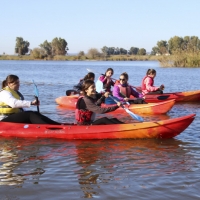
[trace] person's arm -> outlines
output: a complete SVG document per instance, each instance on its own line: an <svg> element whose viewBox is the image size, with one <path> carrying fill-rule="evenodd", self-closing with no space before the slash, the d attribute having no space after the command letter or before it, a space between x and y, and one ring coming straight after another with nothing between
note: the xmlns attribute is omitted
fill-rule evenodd
<svg viewBox="0 0 200 200"><path fill-rule="evenodd" d="M103 94L97 93L96 96L98 100L96 101L96 105L100 106L101 104L105 102L105 98L106 98Z"/></svg>
<svg viewBox="0 0 200 200"><path fill-rule="evenodd" d="M119 100L124 102L124 98L122 97L121 97L120 93L120 89L116 84L113 89L113 96L118 98Z"/></svg>
<svg viewBox="0 0 200 200"><path fill-rule="evenodd" d="M93 102L92 101L92 100L88 98L84 98L84 99L86 106L87 109L95 113L100 114L106 113L116 110L118 108L120 107L117 105L109 107L101 108L103 107L98 106Z"/></svg>
<svg viewBox="0 0 200 200"><path fill-rule="evenodd" d="M99 77L99 80L104 83L107 79L107 77L103 75Z"/></svg>
<svg viewBox="0 0 200 200"><path fill-rule="evenodd" d="M147 77L144 82L146 86L146 89L150 92L151 92L155 91L159 89L159 87L156 87L152 85L152 79Z"/></svg>
<svg viewBox="0 0 200 200"><path fill-rule="evenodd" d="M5 103L11 107L14 108L27 108L34 104L31 103L35 103L34 102L23 100L19 100L14 97L13 96L10 92L6 91L2 91L1 93L0 91L0 101Z"/></svg>
<svg viewBox="0 0 200 200"><path fill-rule="evenodd" d="M137 98L141 97L140 96L140 94L131 87L131 95L132 95Z"/></svg>

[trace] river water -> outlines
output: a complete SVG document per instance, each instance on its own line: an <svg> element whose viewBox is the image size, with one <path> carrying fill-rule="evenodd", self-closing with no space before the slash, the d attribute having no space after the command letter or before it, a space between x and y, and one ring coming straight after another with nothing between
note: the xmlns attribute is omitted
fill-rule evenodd
<svg viewBox="0 0 200 200"><path fill-rule="evenodd" d="M71 140L45 139L7 138L0 137L0 200L25 200L40 199L57 200L89 198L100 199L150 199L154 200L159 199L200 199L200 191L199 193L200 182L200 102L193 103L180 103L175 105L166 115L144 116L145 121L173 118L193 113L197 115L194 121L187 129L174 139L166 140ZM104 73L109 66L114 69L114 78L118 78L122 72L128 72L131 85L139 86L143 77L148 69L152 68L156 69L157 73L155 80L155 85L165 84L165 92L172 92L194 90L200 90L200 85L199 80L200 68L160 68L158 62L150 61L101 62L77 61L0 61L0 83L8 74L15 74L19 76L21 84L20 90L27 100L34 100L34 88L32 82L33 79L37 85L39 90L40 106L40 112L53 119L62 122L74 122L74 112L57 106L55 102L55 98L65 95L65 91L72 88L82 78L88 73L87 69L92 69L96 74L96 79L99 73ZM123 115L118 115L119 119L132 122L128 115L125 120ZM32 106L32 110L37 109Z"/></svg>

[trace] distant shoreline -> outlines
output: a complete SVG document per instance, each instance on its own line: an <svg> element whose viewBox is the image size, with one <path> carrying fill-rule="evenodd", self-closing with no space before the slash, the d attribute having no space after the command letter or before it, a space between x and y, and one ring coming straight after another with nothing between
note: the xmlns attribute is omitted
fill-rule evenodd
<svg viewBox="0 0 200 200"><path fill-rule="evenodd" d="M145 61L154 60L158 60L158 56L148 55L115 55L109 56L102 58L103 57L97 58L99 57L93 58L89 58L86 56L71 55L59 56L55 56L52 58L36 59L34 58L30 55L24 55L20 56L14 55L0 55L0 60L46 60L53 61L57 60L64 61L101 61Z"/></svg>
<svg viewBox="0 0 200 200"><path fill-rule="evenodd" d="M114 55L103 57L99 57L91 58L84 55L85 56L73 55L67 55L63 56L59 55L51 57L47 57L43 59L36 59L32 57L34 56L28 55L19 56L13 55L0 55L0 60L18 60L47 61L158 61L161 67L180 67L195 68L199 68L200 66L200 57L195 55L196 54L181 54L179 55L168 55L170 56L162 55L157 56L155 55Z"/></svg>

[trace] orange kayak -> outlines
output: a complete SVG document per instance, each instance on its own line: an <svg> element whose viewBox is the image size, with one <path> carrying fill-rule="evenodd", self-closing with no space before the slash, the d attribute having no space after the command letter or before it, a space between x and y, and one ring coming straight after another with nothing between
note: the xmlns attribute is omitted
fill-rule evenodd
<svg viewBox="0 0 200 200"><path fill-rule="evenodd" d="M129 109L130 111L135 113L138 114L162 114L166 113L174 106L175 102L175 101L173 98L172 100L159 102L157 103L139 104L132 104L129 106L125 105L125 107ZM63 96L61 97L60 97L55 100L58 105L70 108L75 109L76 104L78 97L79 96ZM124 112L122 107L112 112L113 113L119 113ZM102 104L102 107L108 107L113 105L110 105Z"/></svg>
<svg viewBox="0 0 200 200"><path fill-rule="evenodd" d="M200 101L200 90L195 90L193 91L177 92L170 93L156 94L147 94L143 97L145 97L145 101L149 103L152 103L164 101L174 99L177 101L175 102L191 102Z"/></svg>
<svg viewBox="0 0 200 200"><path fill-rule="evenodd" d="M15 137L38 138L51 138L74 139L130 139L149 139L156 138L163 139L172 138L176 136L182 132L191 124L195 117L195 113L190 115L184 116L176 118L158 121L144 122L125 124L103 125L94 125L84 126L68 124L69 125L59 125L37 124L26 124L20 123L0 122L0 136L7 137Z"/></svg>

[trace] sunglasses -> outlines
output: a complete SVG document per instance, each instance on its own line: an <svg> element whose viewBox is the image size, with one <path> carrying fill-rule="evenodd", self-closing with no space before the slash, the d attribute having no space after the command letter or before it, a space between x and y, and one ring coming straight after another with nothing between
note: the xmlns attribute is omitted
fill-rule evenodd
<svg viewBox="0 0 200 200"><path fill-rule="evenodd" d="M125 81L127 79L118 79L121 81Z"/></svg>

